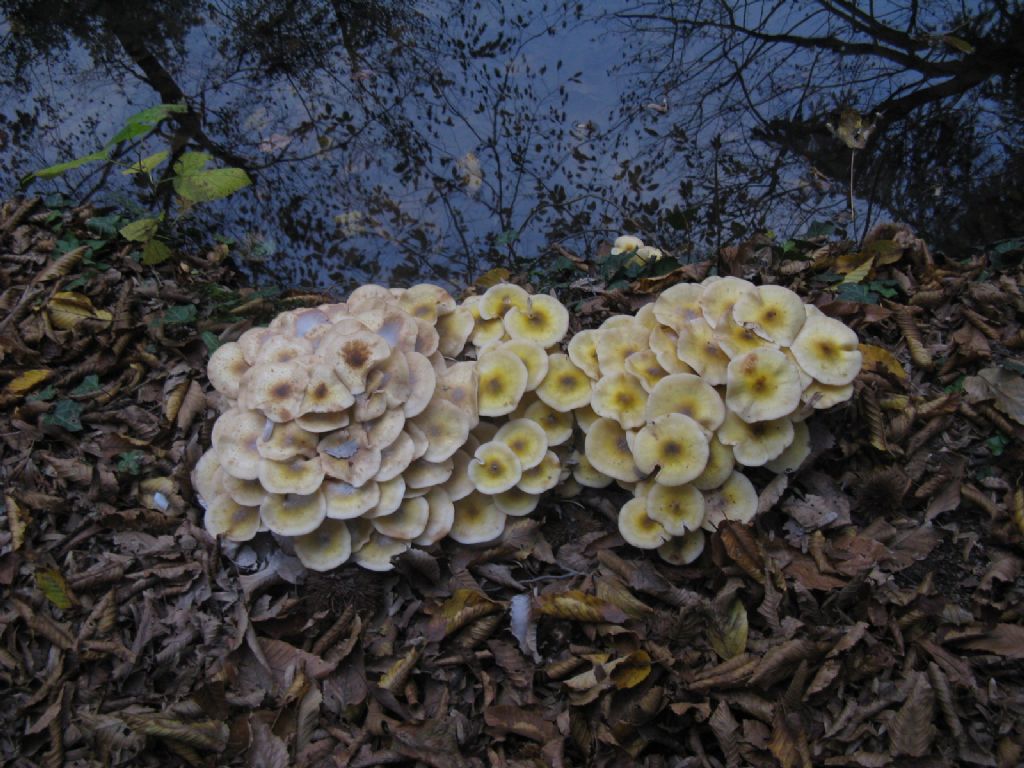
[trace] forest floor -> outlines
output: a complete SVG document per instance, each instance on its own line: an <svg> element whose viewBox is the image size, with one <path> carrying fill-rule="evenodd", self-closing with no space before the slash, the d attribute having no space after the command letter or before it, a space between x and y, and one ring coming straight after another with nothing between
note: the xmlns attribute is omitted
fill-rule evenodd
<svg viewBox="0 0 1024 768"><path fill-rule="evenodd" d="M953 258L933 254L905 229L879 230L863 248L822 237L780 243L752 241L725 250L720 267L735 275L784 284L856 329L866 347L854 400L820 416L812 460L795 475L764 484L756 525L722 527L696 564L680 569L624 544L613 523L621 499L604 492L545 502L534 516L515 520L494 546L409 552L388 575L344 568L332 575L308 575L290 558L256 547L230 559L203 529L188 474L209 441L213 415L204 365L211 349L282 309L344 298L246 288L221 247L147 267L117 233L116 215L85 209L49 210L37 201L11 201L0 209L0 753L3 765L22 766L493 766L1018 766L1024 763L1024 489L1024 348L1021 246L1015 243ZM703 277L707 262L603 291L586 259L575 259L575 324L594 326L610 313L634 310L675 279ZM527 631L517 638L509 629L512 602L532 606Z"/></svg>

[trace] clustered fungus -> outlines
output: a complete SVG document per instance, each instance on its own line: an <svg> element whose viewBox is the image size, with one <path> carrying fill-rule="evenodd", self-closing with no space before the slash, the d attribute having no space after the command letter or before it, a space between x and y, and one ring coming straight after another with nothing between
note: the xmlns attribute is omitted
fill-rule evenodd
<svg viewBox="0 0 1024 768"><path fill-rule="evenodd" d="M196 465L192 480L206 510L207 530L237 543L269 531L311 570L330 570L350 561L370 570L390 570L394 557L414 546L430 546L448 538L465 545L489 543L502 535L508 518L531 514L548 490L570 497L579 487L605 488L614 482L634 495L619 511L619 532L632 546L654 550L673 565L693 562L704 549L704 535L725 520L751 522L757 511L758 494L743 469L762 467L773 473L795 472L811 451L807 415L850 398L861 361L855 332L780 287L712 276L700 284L676 284L633 315L618 315L565 341L570 313L557 299L502 282L458 304L442 287L423 284L405 290L369 285L356 289L344 303L290 311L218 348L209 361L209 377L224 406L212 430L212 446ZM644 247L636 238L619 238L612 253L631 253Z"/></svg>

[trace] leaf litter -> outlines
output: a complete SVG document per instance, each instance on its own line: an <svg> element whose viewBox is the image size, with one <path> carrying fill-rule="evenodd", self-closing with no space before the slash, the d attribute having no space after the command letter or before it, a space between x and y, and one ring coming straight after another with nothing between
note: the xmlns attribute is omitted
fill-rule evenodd
<svg viewBox="0 0 1024 768"><path fill-rule="evenodd" d="M811 238L796 253L760 239L723 250L723 268L734 274L785 284L857 329L865 347L865 367L850 405L824 415L807 466L765 487L756 526L723 525L698 563L675 568L625 546L613 523L618 500L605 494L548 500L534 518L516 520L497 544L410 554L391 575L349 570L307 575L292 556L257 545L221 546L203 530L188 476L208 439L216 398L203 373L210 350L285 308L329 301L319 294L271 293L247 288L219 248L147 268L131 245L86 234L95 209L47 210L35 199L0 208L0 479L4 488L0 523L0 756L10 765L367 766L751 766L1018 765L1024 760L1022 572L1024 425L1021 420L1022 277L1020 268L990 262L985 251L957 259L935 256L903 227L878 228L863 247ZM632 311L676 279L701 279L711 265L693 264L602 293L598 268L574 255L580 324L593 325L616 311ZM855 269L864 302L839 297L828 275Z"/></svg>

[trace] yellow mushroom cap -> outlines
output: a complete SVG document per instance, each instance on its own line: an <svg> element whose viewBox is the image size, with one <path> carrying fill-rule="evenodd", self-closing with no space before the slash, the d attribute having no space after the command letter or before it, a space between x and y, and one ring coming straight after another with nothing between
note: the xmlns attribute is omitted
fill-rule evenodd
<svg viewBox="0 0 1024 768"><path fill-rule="evenodd" d="M592 387L592 382L583 370L574 365L567 355L560 353L549 355L549 366L547 374L536 391L540 400L550 407L558 411L565 412L582 407L590 403Z"/></svg>
<svg viewBox="0 0 1024 768"><path fill-rule="evenodd" d="M470 338L472 345L479 349L483 349L506 338L506 331L502 318L489 319L479 319L475 321L474 329Z"/></svg>
<svg viewBox="0 0 1024 768"><path fill-rule="evenodd" d="M674 537L658 548L658 555L668 563L679 566L691 564L698 559L705 546L705 535L703 530L699 529L680 536Z"/></svg>
<svg viewBox="0 0 1024 768"><path fill-rule="evenodd" d="M551 489L557 485L561 475L561 463L557 455L552 451L547 451L542 461L533 467L524 470L517 487L528 494L539 494Z"/></svg>
<svg viewBox="0 0 1024 768"><path fill-rule="evenodd" d="M351 555L352 541L348 527L344 521L327 519L323 521L313 532L296 537L293 543L296 555L307 569L323 572L336 568L347 562Z"/></svg>
<svg viewBox="0 0 1024 768"><path fill-rule="evenodd" d="M369 519L391 514L399 508L405 496L406 484L404 477L400 476L388 481L376 483L378 490L378 501L375 506L363 513L363 517Z"/></svg>
<svg viewBox="0 0 1024 768"><path fill-rule="evenodd" d="M735 459L731 446L724 445L716 433L709 442L709 456L707 464L704 470L692 483L698 490L704 491L716 488L723 484L731 474L735 465Z"/></svg>
<svg viewBox="0 0 1024 768"><path fill-rule="evenodd" d="M765 349L749 352L735 358L730 362L727 373L726 405L743 420L750 422L772 420L787 416L799 406L801 389L799 373L791 361L778 349Z"/></svg>
<svg viewBox="0 0 1024 768"><path fill-rule="evenodd" d="M454 521L448 536L459 543L469 545L489 542L500 536L505 529L506 515L498 507L491 496L476 492L454 503Z"/></svg>
<svg viewBox="0 0 1024 768"><path fill-rule="evenodd" d="M237 503L243 506L259 506L267 492L260 483L258 479L252 480L240 480L220 471L219 476L223 491Z"/></svg>
<svg viewBox="0 0 1024 768"><path fill-rule="evenodd" d="M653 352L659 364L668 374L687 373L693 373L693 369L677 356L678 336L676 332L663 326L659 326L648 333L648 348Z"/></svg>
<svg viewBox="0 0 1024 768"><path fill-rule="evenodd" d="M409 465L413 460L415 445L407 433L403 432L388 446L381 451L381 464L374 479L379 482L384 482L399 476Z"/></svg>
<svg viewBox="0 0 1024 768"><path fill-rule="evenodd" d="M742 298L756 291L756 287L748 281L738 278L728 276L705 284L699 302L704 319L712 329L716 328L720 320L724 317L732 315L735 304Z"/></svg>
<svg viewBox="0 0 1024 768"><path fill-rule="evenodd" d="M640 380L628 373L620 373L603 376L594 386L590 404L595 413L602 417L614 419L625 429L637 428L644 424L648 395Z"/></svg>
<svg viewBox="0 0 1024 768"><path fill-rule="evenodd" d="M590 464L598 471L614 479L624 482L635 482L643 478L645 473L639 469L635 461L627 433L615 420L600 418L592 425L585 438L585 454ZM582 482L578 476L577 481Z"/></svg>
<svg viewBox="0 0 1024 768"><path fill-rule="evenodd" d="M319 491L310 495L288 494L268 494L260 506L260 518L267 528L277 534L287 536L297 536L312 532L322 523L326 516L326 504L323 494Z"/></svg>
<svg viewBox="0 0 1024 768"><path fill-rule="evenodd" d="M436 323L440 315L451 313L456 307L455 301L447 291L438 286L430 284L419 284L413 286L404 292L398 301L398 305L405 311L412 316L432 324Z"/></svg>
<svg viewBox="0 0 1024 768"><path fill-rule="evenodd" d="M781 474L796 472L811 453L811 447L810 432L806 423L801 421L793 423L793 439L787 448L776 458L766 462L764 466L771 471Z"/></svg>
<svg viewBox="0 0 1024 768"><path fill-rule="evenodd" d="M647 329L632 320L627 324L601 330L596 339L596 349L601 377L625 372L625 360L634 353L648 349L648 340L650 333Z"/></svg>
<svg viewBox="0 0 1024 768"><path fill-rule="evenodd" d="M261 457L278 461L285 461L297 456L310 457L316 455L316 449L319 435L305 430L298 423L294 422L279 423L267 422L270 427L268 436L266 428L257 442L257 450Z"/></svg>
<svg viewBox="0 0 1024 768"><path fill-rule="evenodd" d="M543 428L534 421L524 418L520 418L508 422L500 427L495 435L494 440L503 443L508 446L519 459L522 471L536 466L543 460L548 448L547 436Z"/></svg>
<svg viewBox="0 0 1024 768"><path fill-rule="evenodd" d="M530 296L522 287L509 283L499 283L489 288L481 297L477 305L477 310L481 319L490 320L501 318L512 308L526 309Z"/></svg>
<svg viewBox="0 0 1024 768"><path fill-rule="evenodd" d="M411 542L392 538L375 531L373 531L366 542L352 553L352 559L362 568L377 572L385 572L394 569L393 558L406 552L411 547Z"/></svg>
<svg viewBox="0 0 1024 768"><path fill-rule="evenodd" d="M470 431L470 418L461 408L446 400L439 398L434 398L423 412L412 420L413 424L423 432L428 442L428 447L422 458L430 462L441 462L449 458L465 443Z"/></svg>
<svg viewBox="0 0 1024 768"><path fill-rule="evenodd" d="M555 492L558 497L562 499L569 499L578 496L582 491L582 486L570 475L555 488Z"/></svg>
<svg viewBox="0 0 1024 768"><path fill-rule="evenodd" d="M326 480L321 488L326 504L326 516L331 519L346 520L359 517L376 507L381 497L379 483L372 481L368 482L358 488L342 481Z"/></svg>
<svg viewBox="0 0 1024 768"><path fill-rule="evenodd" d="M539 424L545 433L549 447L560 445L568 441L573 433L574 420L571 412L561 412L552 408L542 401L538 400L529 405L525 410L523 417L531 420Z"/></svg>
<svg viewBox="0 0 1024 768"><path fill-rule="evenodd" d="M474 329L475 320L470 310L464 307L457 307L454 311L439 317L436 326L439 336L438 349L444 357L453 358L461 354Z"/></svg>
<svg viewBox="0 0 1024 768"><path fill-rule="evenodd" d="M212 432L212 444L221 468L227 474L239 479L248 480L256 479L259 474L260 455L258 451L258 442L264 433L268 422L263 414L255 410L233 409L224 413L217 419Z"/></svg>
<svg viewBox="0 0 1024 768"><path fill-rule="evenodd" d="M212 499L220 490L224 474L221 469L216 450L212 448L203 454L197 462L191 474L191 481L194 491L204 500Z"/></svg>
<svg viewBox="0 0 1024 768"><path fill-rule="evenodd" d="M504 350L493 350L483 353L477 363L478 383L478 411L481 416L499 416L509 414L515 409L526 390L528 378L528 372L524 363L514 353Z"/></svg>
<svg viewBox="0 0 1024 768"><path fill-rule="evenodd" d="M240 505L226 494L219 494L210 499L207 505L204 516L204 526L213 536L222 536L231 541L241 542L251 540L256 534L259 528L260 516L258 507Z"/></svg>
<svg viewBox="0 0 1024 768"><path fill-rule="evenodd" d="M513 450L503 443L493 440L480 446L474 454L474 460L469 465L468 474L476 489L481 493L493 495L508 490L518 483L522 475L522 468L520 460Z"/></svg>
<svg viewBox="0 0 1024 768"><path fill-rule="evenodd" d="M600 376L599 362L597 352L597 341L601 332L593 329L585 329L573 335L568 344L567 349L568 355L573 364L584 371L589 378L597 380Z"/></svg>
<svg viewBox="0 0 1024 768"><path fill-rule="evenodd" d="M717 343L714 329L701 317L688 322L681 327L677 342L676 353L679 359L688 365L710 385L715 386L726 383L728 366L730 359Z"/></svg>
<svg viewBox="0 0 1024 768"><path fill-rule="evenodd" d="M589 460L585 452L584 453L574 452L572 458L573 467L572 472L573 479L581 486L592 488L604 488L611 484L615 479L597 470Z"/></svg>
<svg viewBox="0 0 1024 768"><path fill-rule="evenodd" d="M450 458L440 462L431 462L424 459L420 459L412 463L403 475L406 485L406 496L414 495L410 491L421 490L425 492L426 489L443 484L449 480L454 470L454 461Z"/></svg>
<svg viewBox="0 0 1024 768"><path fill-rule="evenodd" d="M646 349L632 354L625 360L625 372L637 378L646 392L651 392L658 382L669 374L658 362L657 356L652 350Z"/></svg>
<svg viewBox="0 0 1024 768"><path fill-rule="evenodd" d="M600 418L589 404L572 411L577 422L584 434L588 432L594 423Z"/></svg>
<svg viewBox="0 0 1024 768"><path fill-rule="evenodd" d="M723 444L732 446L735 460L745 466L762 466L767 462L778 457L792 443L794 436L794 429L792 421L786 417L765 421L746 423L730 410L717 434Z"/></svg>
<svg viewBox="0 0 1024 768"><path fill-rule="evenodd" d="M764 285L741 297L735 304L733 310L733 319L741 325L749 328L763 338L782 346L790 346L805 322L806 312L803 302L797 294L786 288L776 285Z"/></svg>
<svg viewBox="0 0 1024 768"><path fill-rule="evenodd" d="M504 325L507 333L514 340L525 340L533 342L544 348L561 341L568 329L569 321L568 310L554 297L542 294L528 297L526 306L522 308L513 305L504 315Z"/></svg>
<svg viewBox="0 0 1024 768"><path fill-rule="evenodd" d="M429 505L427 499L421 496L413 498L406 498L395 512L388 515L372 518L372 523L378 532L392 538L411 541L422 534L426 528L429 517Z"/></svg>
<svg viewBox="0 0 1024 768"><path fill-rule="evenodd" d="M468 475L468 469L473 457L465 448L456 451L452 458L453 464L453 471L444 485L444 489L452 501L456 501L470 494L476 489Z"/></svg>
<svg viewBox="0 0 1024 768"><path fill-rule="evenodd" d="M650 331L659 326L659 322L654 314L654 301L643 306L635 313L634 318L637 323Z"/></svg>
<svg viewBox="0 0 1024 768"><path fill-rule="evenodd" d="M621 507L618 517L618 529L624 540L628 543L640 549L656 549L667 541L671 537L662 525L648 516L646 508L646 501L642 498L633 498Z"/></svg>
<svg viewBox="0 0 1024 768"><path fill-rule="evenodd" d="M827 409L850 399L853 394L853 383L842 385L833 386L814 381L803 390L801 397L802 401L815 409Z"/></svg>
<svg viewBox="0 0 1024 768"><path fill-rule="evenodd" d="M543 346L534 341L514 337L510 340L502 343L496 348L515 354L527 368L527 380L526 391L532 391L539 385L547 373L548 367L548 356Z"/></svg>
<svg viewBox="0 0 1024 768"><path fill-rule="evenodd" d="M745 354L749 352L764 349L778 349L777 345L761 337L751 329L738 324L730 314L721 318L715 328L714 338L717 344L729 358L734 358Z"/></svg>
<svg viewBox="0 0 1024 768"><path fill-rule="evenodd" d="M646 417L649 422L660 416L671 413L678 413L689 417L698 423L706 432L711 433L720 426L725 417L725 406L718 392L698 376L691 374L672 374L659 381L650 395L647 406Z"/></svg>
<svg viewBox="0 0 1024 768"><path fill-rule="evenodd" d="M414 539L414 543L423 546L429 546L436 543L448 535L454 523L454 506L453 501L445 490L440 488L433 488L423 497L427 503L429 512L428 521L422 533Z"/></svg>
<svg viewBox="0 0 1024 768"><path fill-rule="evenodd" d="M705 517L703 528L710 531L716 530L724 519L743 523L750 523L757 513L758 503L757 493L749 478L737 471L733 471L725 482L716 489L705 492Z"/></svg>
<svg viewBox="0 0 1024 768"><path fill-rule="evenodd" d="M682 485L698 477L706 466L709 454L708 440L700 424L689 417L679 413L670 413L656 417L637 433L633 448L633 454L638 468L645 473L650 473L659 468L656 478L657 482L664 485Z"/></svg>
<svg viewBox="0 0 1024 768"><path fill-rule="evenodd" d="M653 312L658 322L678 332L683 323L696 318L702 317L702 310L699 303L704 289L701 285L693 283L679 283L663 291L655 302Z"/></svg>
<svg viewBox="0 0 1024 768"><path fill-rule="evenodd" d="M261 459L259 470L259 483L271 493L286 494L290 493L304 495L312 494L319 488L324 479L324 471L318 458L308 459L301 457L294 457L286 461L275 461L268 459Z"/></svg>
<svg viewBox="0 0 1024 768"><path fill-rule="evenodd" d="M704 499L700 491L691 485L668 486L660 483L654 483L646 495L646 511L648 516L662 525L668 533L674 536L681 536L691 531L700 529L704 518Z"/></svg>
<svg viewBox="0 0 1024 768"><path fill-rule="evenodd" d="M218 347L211 356L207 368L208 376L212 385L222 394L233 400L238 398L239 385L243 375L249 370L250 366L240 345L234 342L228 342Z"/></svg>
<svg viewBox="0 0 1024 768"><path fill-rule="evenodd" d="M530 494L517 486L493 496L496 506L509 517L519 517L528 515L536 509L540 499L539 495Z"/></svg>
<svg viewBox="0 0 1024 768"><path fill-rule="evenodd" d="M644 245L643 241L638 237L630 235L623 235L616 238L611 249L610 254L614 256L624 253L631 253L636 251Z"/></svg>
<svg viewBox="0 0 1024 768"><path fill-rule="evenodd" d="M862 360L856 333L842 322L824 315L808 316L803 327L791 346L791 350L801 368L822 384L838 386L850 384L860 371Z"/></svg>
<svg viewBox="0 0 1024 768"><path fill-rule="evenodd" d="M299 414L309 378L308 370L298 361L281 363L267 363L255 365L242 377L239 387L239 404L246 408L262 410L267 417L276 422L292 421Z"/></svg>

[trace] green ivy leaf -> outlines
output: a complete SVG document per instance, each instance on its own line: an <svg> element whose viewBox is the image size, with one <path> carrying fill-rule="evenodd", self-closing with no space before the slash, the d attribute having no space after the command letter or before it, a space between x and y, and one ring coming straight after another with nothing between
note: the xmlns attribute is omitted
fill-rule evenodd
<svg viewBox="0 0 1024 768"><path fill-rule="evenodd" d="M121 218L118 214L109 214L111 215L92 217L85 222L88 229L99 234L109 239L116 237L117 231ZM99 244L103 241L97 241Z"/></svg>
<svg viewBox="0 0 1024 768"><path fill-rule="evenodd" d="M185 324L193 322L197 316L197 307L193 304L177 305L168 308L162 315L160 321L163 325Z"/></svg>
<svg viewBox="0 0 1024 768"><path fill-rule="evenodd" d="M243 169L236 168L219 168L176 175L173 180L175 192L183 198L194 203L205 202L219 199L228 196L252 183L250 178Z"/></svg>
<svg viewBox="0 0 1024 768"><path fill-rule="evenodd" d="M26 400L30 402L39 401L46 402L51 400L56 396L57 392L56 388L52 385L50 385L41 390L28 396Z"/></svg>
<svg viewBox="0 0 1024 768"><path fill-rule="evenodd" d="M137 476L142 472L142 465L145 455L141 450L133 450L119 454L118 461L115 467L116 471Z"/></svg>
<svg viewBox="0 0 1024 768"><path fill-rule="evenodd" d="M159 240L154 238L147 241L143 247L142 256L142 263L145 265L157 265L166 261L172 257L173 253L169 247Z"/></svg>
<svg viewBox="0 0 1024 768"><path fill-rule="evenodd" d="M71 392L71 396L83 396L92 394L101 391L98 375L94 374L90 374L84 378L80 384Z"/></svg>
<svg viewBox="0 0 1024 768"><path fill-rule="evenodd" d="M161 218L141 218L131 222L122 227L119 231L120 235L125 239L131 242L146 242L151 240L156 234Z"/></svg>
<svg viewBox="0 0 1024 768"><path fill-rule="evenodd" d="M62 399L56 403L54 409L43 417L44 423L59 427L71 432L77 432L83 429L80 418L84 406L72 400Z"/></svg>
<svg viewBox="0 0 1024 768"><path fill-rule="evenodd" d="M216 335L209 331L204 331L199 335L207 348L209 353L211 354L217 350L223 343Z"/></svg>

